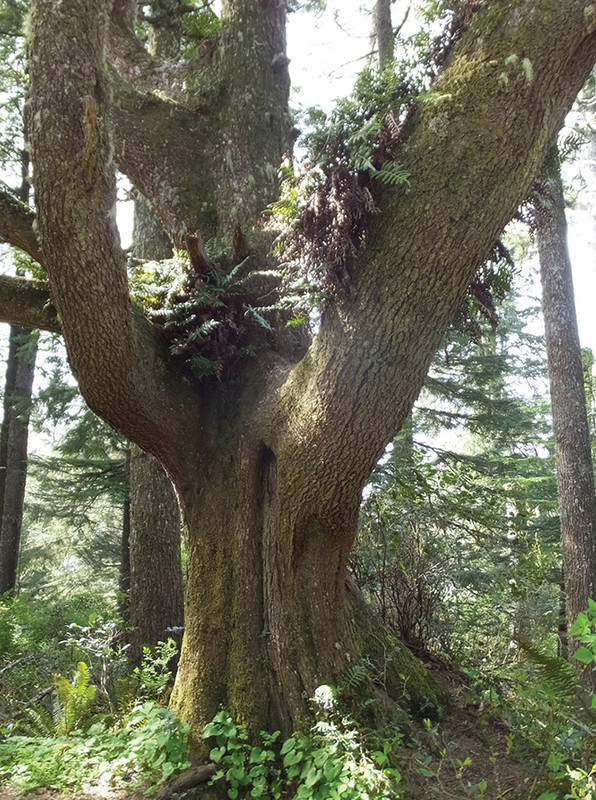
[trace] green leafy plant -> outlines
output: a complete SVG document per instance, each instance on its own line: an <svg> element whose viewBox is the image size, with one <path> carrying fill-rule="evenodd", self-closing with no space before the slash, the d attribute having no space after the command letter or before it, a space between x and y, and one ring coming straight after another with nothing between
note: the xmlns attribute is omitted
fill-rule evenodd
<svg viewBox="0 0 596 800"><path fill-rule="evenodd" d="M186 367L190 375L199 380L215 377L220 379L244 358L252 356L269 341L273 328L269 318L276 318L281 308L278 303L281 275L277 270L256 269L248 256L238 263L235 255L221 249L221 243L217 240L203 244L199 237L189 237L189 246L194 247L193 256L181 250L172 259L144 264L136 270L132 280L133 292L168 340L170 353Z"/></svg>
<svg viewBox="0 0 596 800"><path fill-rule="evenodd" d="M596 602L590 598L589 601L589 607L586 613L580 613L568 632L580 642L580 645L572 656L587 666L593 664L592 669L596 669ZM592 699L592 708L596 708L596 694Z"/></svg>
<svg viewBox="0 0 596 800"><path fill-rule="evenodd" d="M278 754L274 748L279 732L272 734L261 733L262 745L250 745L245 726L236 724L227 711L222 709L204 729L203 737L216 740L209 757L222 766L212 780L225 779L228 785L228 795L233 800L241 795L261 800L275 800L287 794L300 800L366 800L397 797L397 786L401 778L399 771L390 765L390 754L393 742L388 742L370 754L364 746L357 730L345 722L337 723L327 720L317 722L308 735L298 732L284 742Z"/></svg>
<svg viewBox="0 0 596 800"><path fill-rule="evenodd" d="M68 734L85 723L89 718L94 705L97 688L90 684L90 673L86 662L79 662L72 683L61 676L56 676L57 721L56 728L58 735Z"/></svg>
<svg viewBox="0 0 596 800"><path fill-rule="evenodd" d="M149 701L136 707L117 724L110 726L104 721L96 721L86 730L76 729L65 735L38 737L9 736L0 742L0 776L9 776L12 784L25 790L41 787L65 788L79 786L84 782L109 786L120 785L149 786L148 793L155 792L158 786L179 771L189 766L186 751L186 738L189 728L177 718L173 712Z"/></svg>
<svg viewBox="0 0 596 800"><path fill-rule="evenodd" d="M270 734L261 731L263 747L250 745L246 726L235 723L227 711L221 710L204 729L202 737L215 739L215 746L211 749L210 758L222 767L213 777L213 781L225 778L228 785L228 796L234 800L238 797L241 789L246 788L247 796L264 800L281 798L281 782L279 768L276 763L276 754L271 748L280 733Z"/></svg>
<svg viewBox="0 0 596 800"><path fill-rule="evenodd" d="M157 702L161 700L172 678L172 674L169 665L178 653L178 646L174 639L168 638L167 642L160 642L153 648L147 646L143 647L143 657L141 666L135 668L133 674L139 688L139 695L143 698Z"/></svg>
<svg viewBox="0 0 596 800"><path fill-rule="evenodd" d="M68 627L64 642L71 645L73 652L82 654L89 666L90 670L91 680L96 683L99 691L97 699L112 712L117 706L117 693L116 686L126 667L126 659L123 648L120 643L120 635L119 628L122 624L122 620L117 616L105 616L94 611L90 614L86 625L71 623Z"/></svg>

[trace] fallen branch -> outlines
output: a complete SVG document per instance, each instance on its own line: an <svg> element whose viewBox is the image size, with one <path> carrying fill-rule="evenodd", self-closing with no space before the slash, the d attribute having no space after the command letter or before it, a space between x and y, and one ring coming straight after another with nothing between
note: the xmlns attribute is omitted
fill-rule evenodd
<svg viewBox="0 0 596 800"><path fill-rule="evenodd" d="M172 781L161 787L155 796L156 800L165 800L175 794L189 789L207 781L218 771L218 765L211 763L189 768Z"/></svg>
<svg viewBox="0 0 596 800"><path fill-rule="evenodd" d="M26 660L28 654L26 654L4 666L0 671L0 676L1 676L12 669L17 666L21 663Z"/></svg>

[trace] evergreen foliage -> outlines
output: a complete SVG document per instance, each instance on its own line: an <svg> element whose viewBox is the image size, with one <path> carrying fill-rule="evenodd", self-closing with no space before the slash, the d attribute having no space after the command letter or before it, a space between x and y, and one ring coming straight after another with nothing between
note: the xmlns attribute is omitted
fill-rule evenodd
<svg viewBox="0 0 596 800"><path fill-rule="evenodd" d="M374 473L362 508L359 541L351 564L358 579L383 616L412 647L446 654L465 663L479 647L493 659L507 658L511 638L531 631L535 641L556 627L560 576L556 506L556 487L552 472L552 447L547 403L532 394L537 386L544 388L545 372L544 355L537 350L538 338L523 332L524 320L510 302L495 333L485 328L484 337L478 344L454 331L447 336L438 354L412 419ZM527 396L513 394L526 381Z"/></svg>

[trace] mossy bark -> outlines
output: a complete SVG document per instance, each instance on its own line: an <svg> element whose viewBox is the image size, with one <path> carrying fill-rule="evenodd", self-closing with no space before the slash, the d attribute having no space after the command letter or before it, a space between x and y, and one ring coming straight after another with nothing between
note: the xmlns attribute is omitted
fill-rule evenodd
<svg viewBox="0 0 596 800"><path fill-rule="evenodd" d="M266 422L261 418L259 398L248 412L222 421L222 433L214 441L208 482L199 496L184 505L188 556L188 584L186 596L186 630L173 701L179 713L199 731L221 705L252 728L281 729L286 735L306 722L309 701L319 684L343 684L346 671L371 653L380 660L367 681L371 699L403 699L405 683L413 688L405 705L431 715L440 701L440 694L431 678L405 647L373 621L355 587L346 599L347 563L356 528L360 494L336 504L330 494L319 495L309 482L298 457L269 438L270 448L265 442ZM382 693L371 681L382 672L386 675Z"/></svg>
<svg viewBox="0 0 596 800"><path fill-rule="evenodd" d="M596 59L595 15L579 0L515 0L483 3L448 60L430 95L416 107L400 159L410 174L410 190L385 188L359 254L347 270L346 288L327 301L318 334L307 352L283 347L284 331L227 382L190 383L173 362L160 335L129 300L125 263L112 217L116 191L112 156L151 202L174 242L207 220L226 237L238 226L260 239L257 215L276 189L275 171L287 139L287 64L284 47L285 4L279 0L225 0L221 32L202 68L209 77L196 104L150 95L134 116L140 89L121 85L136 72L130 62L117 79L107 61L112 0L64 0L58 5L34 0L31 10L29 132L33 150L39 240L73 370L89 405L130 439L160 458L174 484L183 510L188 542L187 630L175 695L176 707L198 728L223 701L243 721L288 730L301 722L316 684L336 681L373 643L365 624L351 625L345 594L346 563L355 532L360 494L373 465L409 413L437 345L473 276L529 187L565 114ZM396 669L418 670L402 650ZM158 69L143 58L144 80ZM430 682L418 692L421 698L435 694Z"/></svg>

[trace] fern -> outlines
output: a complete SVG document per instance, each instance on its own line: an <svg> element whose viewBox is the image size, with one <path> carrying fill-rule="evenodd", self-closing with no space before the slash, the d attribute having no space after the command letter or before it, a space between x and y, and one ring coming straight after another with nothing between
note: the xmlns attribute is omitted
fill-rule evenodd
<svg viewBox="0 0 596 800"><path fill-rule="evenodd" d="M189 364L194 376L199 380L215 375L218 370L218 364L205 356L195 355L190 358Z"/></svg>
<svg viewBox="0 0 596 800"><path fill-rule="evenodd" d="M53 735L55 729L55 725L51 715L42 705L38 705L24 708L20 713L20 717L14 730L18 730L19 735L25 735L35 737L45 737Z"/></svg>
<svg viewBox="0 0 596 800"><path fill-rule="evenodd" d="M95 699L96 687L90 684L90 675L88 665L84 662L79 662L72 683L61 676L56 676L55 681L58 705L58 718L56 729L57 735L65 735L80 727L89 715Z"/></svg>
<svg viewBox="0 0 596 800"><path fill-rule="evenodd" d="M364 682L367 676L367 665L360 663L349 667L344 674L344 682L349 686L355 688L361 686Z"/></svg>
<svg viewBox="0 0 596 800"><path fill-rule="evenodd" d="M273 330L271 325L262 315L258 309L250 305L245 305L245 316L249 316L253 319L263 328L269 331Z"/></svg>
<svg viewBox="0 0 596 800"><path fill-rule="evenodd" d="M395 162L389 161L385 161L382 165L380 169L375 171L374 176L378 178L383 184L396 187L399 186L404 186L409 187L410 183L409 179L410 173L406 170L398 166Z"/></svg>
<svg viewBox="0 0 596 800"><path fill-rule="evenodd" d="M526 641L518 638L517 643L528 659L537 669L546 683L560 696L567 697L574 695L578 687L577 677L573 666L566 660L558 656L550 655Z"/></svg>

